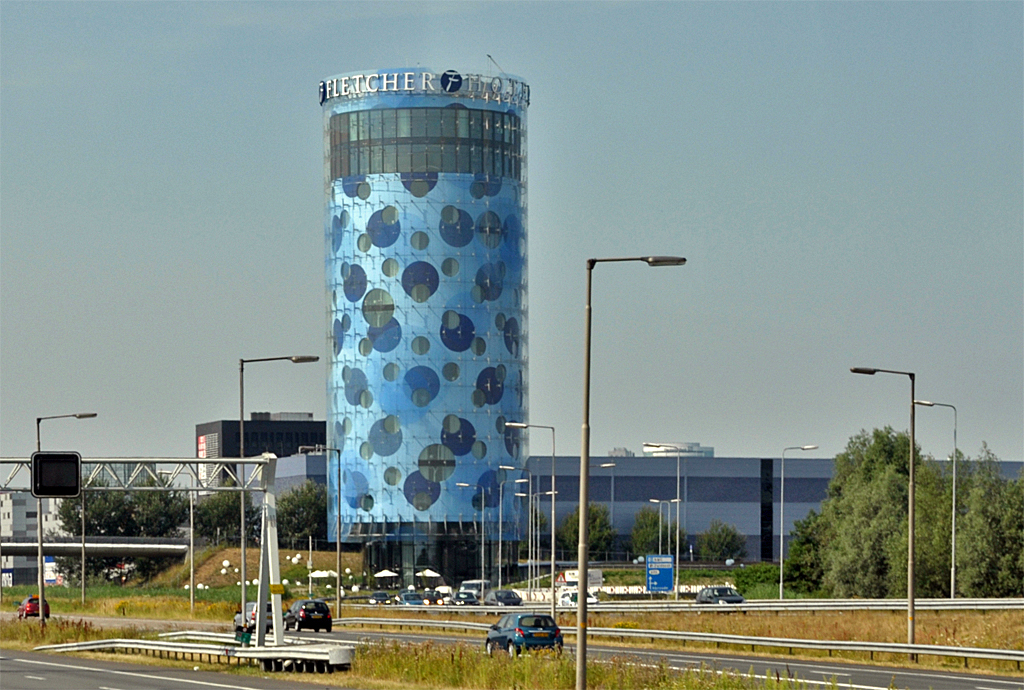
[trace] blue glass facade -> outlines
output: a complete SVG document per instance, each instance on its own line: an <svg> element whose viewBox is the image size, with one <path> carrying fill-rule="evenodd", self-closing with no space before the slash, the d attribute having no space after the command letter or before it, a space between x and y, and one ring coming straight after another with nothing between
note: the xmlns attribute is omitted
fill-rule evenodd
<svg viewBox="0 0 1024 690"><path fill-rule="evenodd" d="M505 428L505 421L524 421L527 415L526 278L526 111L530 92L521 80L414 68L339 75L320 83L325 143L325 264L330 358L327 414L328 446L334 448L329 469L329 530L334 540L338 461L342 468L341 539L351 542L432 542L455 536L477 541L482 519L486 542L496 542L500 495L504 540L518 541L522 507L512 482L522 475L500 467L522 467L519 431Z"/></svg>

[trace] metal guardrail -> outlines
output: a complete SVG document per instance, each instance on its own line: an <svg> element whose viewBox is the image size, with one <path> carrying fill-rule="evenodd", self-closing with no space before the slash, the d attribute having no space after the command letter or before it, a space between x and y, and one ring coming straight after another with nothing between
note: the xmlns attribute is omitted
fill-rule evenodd
<svg viewBox="0 0 1024 690"><path fill-rule="evenodd" d="M797 649L827 650L830 657L833 651L846 651L867 652L873 660L875 653L940 656L964 659L964 666L968 666L968 659L984 659L1016 662L1019 670L1024 662L1024 650L1008 650L932 645L914 645L895 643L818 640L758 637L722 634L618 628L588 627L588 634L595 637L630 638L689 642L712 643L718 646L725 644L741 646L776 648ZM490 626L485 623L366 617L342 617L334 620L335 625L376 625L382 627L416 627L486 631ZM575 636L577 631L576 626L560 626L563 634Z"/></svg>

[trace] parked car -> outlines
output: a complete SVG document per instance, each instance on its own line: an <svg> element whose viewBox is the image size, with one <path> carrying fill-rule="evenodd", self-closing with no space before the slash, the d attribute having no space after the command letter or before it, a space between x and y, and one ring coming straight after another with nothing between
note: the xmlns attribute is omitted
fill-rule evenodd
<svg viewBox="0 0 1024 690"><path fill-rule="evenodd" d="M254 633L256 626L256 602L246 602L246 614L243 619L241 612L236 612L234 619L234 626L235 632L243 632ZM268 631L273 629L273 618L272 603L267 601L265 614L266 620L266 628Z"/></svg>
<svg viewBox="0 0 1024 690"><path fill-rule="evenodd" d="M368 603L372 605L387 605L391 603L391 598L386 591L374 591L369 598Z"/></svg>
<svg viewBox="0 0 1024 690"><path fill-rule="evenodd" d="M493 606L522 606L522 598L515 592L511 590L493 590L488 593L484 599L484 605Z"/></svg>
<svg viewBox="0 0 1024 690"><path fill-rule="evenodd" d="M745 599L736 589L726 586L713 586L704 588L697 594L696 601L697 604L737 604L744 603Z"/></svg>
<svg viewBox="0 0 1024 690"><path fill-rule="evenodd" d="M283 623L283 629L287 631L291 628L295 630L310 629L317 631L324 630L331 633L332 627L332 619L329 607L323 600L302 599L294 602L284 614Z"/></svg>
<svg viewBox="0 0 1024 690"><path fill-rule="evenodd" d="M400 605L424 605L425 601L423 595L418 592L412 591L403 591L396 598L396 603Z"/></svg>
<svg viewBox="0 0 1024 690"><path fill-rule="evenodd" d="M425 590L423 593L424 604L429 605L442 605L444 602L444 598L440 593L435 590Z"/></svg>
<svg viewBox="0 0 1024 690"><path fill-rule="evenodd" d="M563 636L554 619L549 615L529 613L505 614L496 624L489 628L485 642L485 649L489 655L498 650L505 650L512 657L525 650L543 648L551 648L560 653L563 647Z"/></svg>
<svg viewBox="0 0 1024 690"><path fill-rule="evenodd" d="M37 595L32 595L25 598L19 605L17 609L18 618L39 617L39 599ZM43 599L43 609L45 618L50 618L50 607L48 601Z"/></svg>
<svg viewBox="0 0 1024 690"><path fill-rule="evenodd" d="M578 591L573 590L571 591L564 591L559 595L558 606L570 606L575 607L578 603ZM590 605L598 604L599 602L598 598L588 591L587 596L587 604Z"/></svg>
<svg viewBox="0 0 1024 690"><path fill-rule="evenodd" d="M470 591L459 591L452 594L450 602L451 605L460 606L464 606L469 605L476 606L480 605L480 601L474 593Z"/></svg>

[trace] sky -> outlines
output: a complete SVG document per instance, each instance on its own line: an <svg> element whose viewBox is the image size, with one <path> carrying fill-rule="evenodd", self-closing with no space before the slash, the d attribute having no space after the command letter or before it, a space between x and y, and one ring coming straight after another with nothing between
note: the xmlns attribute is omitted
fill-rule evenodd
<svg viewBox="0 0 1024 690"><path fill-rule="evenodd" d="M910 426L908 377L851 375L850 366L915 372L917 398L955 405L958 449L975 457L984 443L1002 460L1024 460L1024 6L1019 2L762 2L403 2L48 3L0 2L0 457L27 457L35 448L35 417L95 411L97 418L45 420L41 428L44 450L78 450L85 457L193 457L195 424L239 417L238 359L315 354L318 364L262 363L245 367L245 410L325 413L328 333L324 279L322 117L317 95L318 81L338 73L404 66L519 75L532 87L528 121L529 422L557 427L558 454L579 454L586 262L591 257L675 255L689 259L684 267L652 268L640 263L600 264L594 269L591 453L599 456L618 446L639 453L644 442L699 442L723 457L779 457L784 447L817 443L816 457L833 457L862 429ZM949 408L918 408L916 430L923 452L943 459L952 452L954 419ZM549 437L537 435L531 453L550 453Z"/></svg>

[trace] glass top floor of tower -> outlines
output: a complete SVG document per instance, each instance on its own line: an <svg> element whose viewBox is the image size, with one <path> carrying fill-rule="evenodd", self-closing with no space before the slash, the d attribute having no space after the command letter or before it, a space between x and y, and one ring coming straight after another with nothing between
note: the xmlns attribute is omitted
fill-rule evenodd
<svg viewBox="0 0 1024 690"><path fill-rule="evenodd" d="M435 540L481 535L489 542L519 540L525 515L523 457L519 431L505 426L507 421L528 421L527 358L526 112L531 92L522 79L506 74L478 74L416 67L353 72L325 79L318 88L323 112L325 205L324 215L327 337L331 354L327 386L328 447L335 449L329 465L329 531L334 539L339 489L341 538L347 542Z"/></svg>

